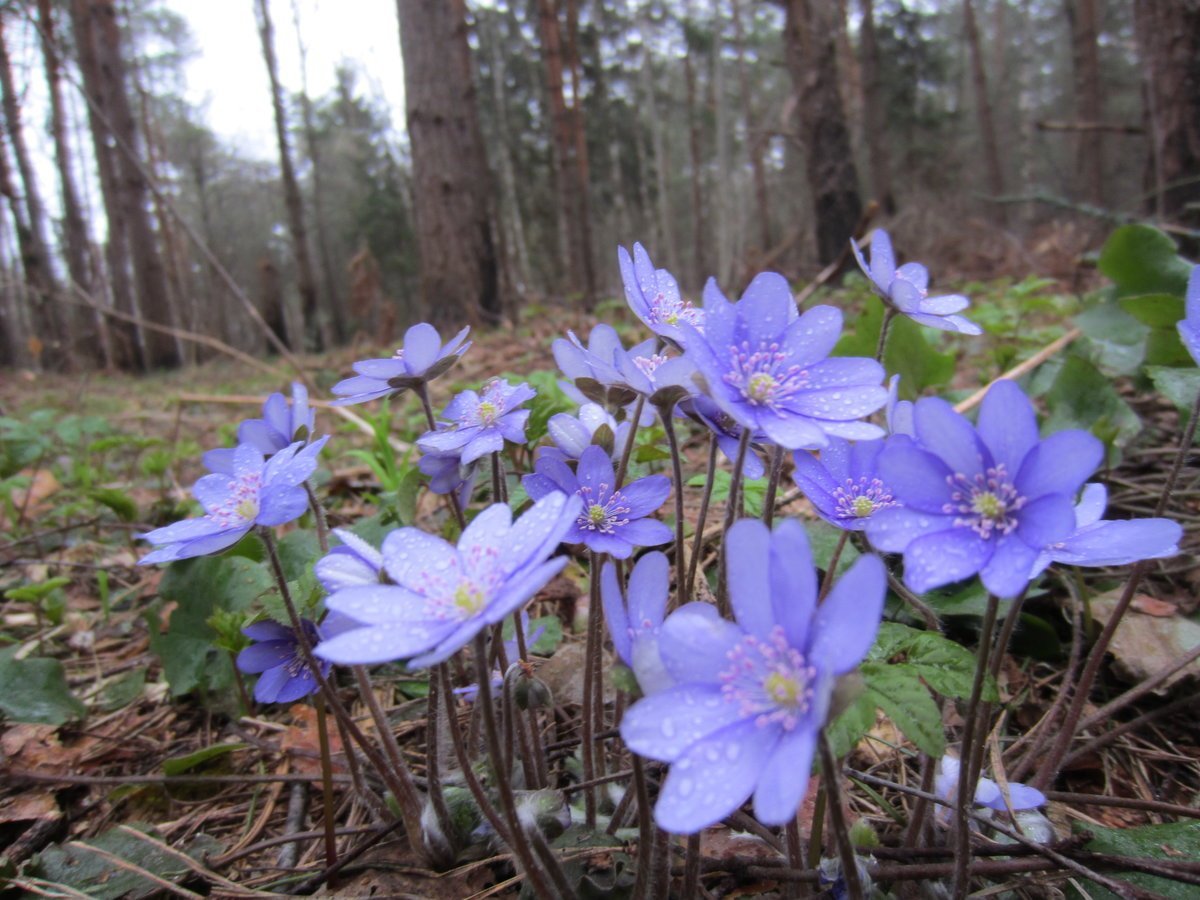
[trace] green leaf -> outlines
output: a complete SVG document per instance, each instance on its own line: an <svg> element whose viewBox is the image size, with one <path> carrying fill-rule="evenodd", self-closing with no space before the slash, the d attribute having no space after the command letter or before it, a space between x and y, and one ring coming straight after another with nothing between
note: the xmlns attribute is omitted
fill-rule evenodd
<svg viewBox="0 0 1200 900"><path fill-rule="evenodd" d="M823 572L827 571L838 543L845 532L822 520L811 520L803 523L810 545L815 566ZM861 554L848 539L842 549L838 562L835 577L840 577Z"/></svg>
<svg viewBox="0 0 1200 900"><path fill-rule="evenodd" d="M114 488L95 488L89 492L89 496L114 512L122 521L129 522L135 521L138 517L138 508L136 502L125 493Z"/></svg>
<svg viewBox="0 0 1200 900"><path fill-rule="evenodd" d="M278 552L286 580L290 582L299 580L306 574L310 573L315 563L323 555L315 532L304 530L296 530L290 532L278 541Z"/></svg>
<svg viewBox="0 0 1200 900"><path fill-rule="evenodd" d="M4 595L6 599L22 602L37 603L43 598L57 589L70 584L70 579L62 576L57 576L38 583L25 585L7 590Z"/></svg>
<svg viewBox="0 0 1200 900"><path fill-rule="evenodd" d="M656 461L669 460L671 457L669 451L662 447L651 445L644 445L636 448L634 452L634 461L641 463L646 463ZM701 480L701 485L703 482L703 476L700 476Z"/></svg>
<svg viewBox="0 0 1200 900"><path fill-rule="evenodd" d="M1104 301L1094 305L1076 316L1075 321L1087 339L1076 345L1096 366L1109 375L1133 375L1142 364L1145 353L1145 345L1150 329L1118 306L1115 302Z"/></svg>
<svg viewBox="0 0 1200 900"><path fill-rule="evenodd" d="M933 342L940 338L906 317L899 315L892 318L884 360L887 372L901 374L901 394L909 399L916 399L928 387L947 384L953 375L955 367L955 353L940 353ZM853 330L844 334L834 351L835 355L874 357L884 313L882 301L873 294L867 301L862 312L854 320Z"/></svg>
<svg viewBox="0 0 1200 900"><path fill-rule="evenodd" d="M57 660L44 658L14 659L16 647L0 652L0 712L13 721L39 724L60 725L69 720L84 718L87 709L69 690L62 664Z"/></svg>
<svg viewBox="0 0 1200 900"><path fill-rule="evenodd" d="M1084 847L1088 851L1136 858L1181 861L1200 860L1200 821L1190 820L1176 823L1128 828L1107 828L1090 824L1085 827L1095 837ZM1139 872L1111 872L1114 877L1175 900L1189 900L1196 897L1196 888L1170 879ZM1089 880L1085 882L1088 895L1096 900L1116 897L1111 892Z"/></svg>
<svg viewBox="0 0 1200 900"><path fill-rule="evenodd" d="M146 671L140 668L129 671L106 683L101 693L100 707L104 712L112 712L125 707L131 703L141 695L145 684Z"/></svg>
<svg viewBox="0 0 1200 900"><path fill-rule="evenodd" d="M1179 409L1181 415L1188 416L1200 392L1200 368L1147 367L1145 371L1161 394Z"/></svg>
<svg viewBox="0 0 1200 900"><path fill-rule="evenodd" d="M1185 311L1183 299L1177 295L1157 293L1123 297L1118 301L1121 308L1146 325L1156 328L1174 328L1179 321L1184 318Z"/></svg>
<svg viewBox="0 0 1200 900"><path fill-rule="evenodd" d="M1189 352L1185 347L1176 327L1154 328L1147 336L1143 366L1157 365L1179 367L1192 367L1194 362Z"/></svg>
<svg viewBox="0 0 1200 900"><path fill-rule="evenodd" d="M752 517L761 516L767 487L767 477L756 479L742 479L742 488L745 498L746 513ZM732 479L731 472L724 470L719 470L714 473L714 479L711 503L722 503L728 500ZM706 475L696 475L687 481L688 486L701 487L705 484Z"/></svg>
<svg viewBox="0 0 1200 900"><path fill-rule="evenodd" d="M1115 283L1120 296L1156 293L1183 295L1192 266L1178 255L1175 244L1168 235L1148 225L1136 224L1119 227L1109 238L1101 251L1098 263L1099 269Z"/></svg>
<svg viewBox="0 0 1200 900"><path fill-rule="evenodd" d="M867 659L881 662L903 657L900 661L917 673L929 686L943 696L966 699L971 692L976 664L976 656L962 646L935 632L918 630L898 623L882 622L876 641ZM994 680L989 677L984 682L983 699L993 703L999 696Z"/></svg>
<svg viewBox="0 0 1200 900"><path fill-rule="evenodd" d="M1120 450L1141 433L1142 425L1140 418L1118 393L1111 380L1085 359L1072 355L1067 357L1045 399L1051 413L1043 425L1043 432L1047 433L1070 428L1089 430L1112 448Z"/></svg>
<svg viewBox="0 0 1200 900"><path fill-rule="evenodd" d="M875 723L877 703L875 697L865 690L864 693L831 722L826 727L825 731L834 756L839 759L849 754Z"/></svg>
<svg viewBox="0 0 1200 900"><path fill-rule="evenodd" d="M919 749L931 756L938 757L944 752L945 742L940 710L926 686L922 683L915 667L904 664L892 665L876 662L868 662L859 667L867 686L866 694Z"/></svg>
<svg viewBox="0 0 1200 900"><path fill-rule="evenodd" d="M213 745L185 755L166 759L163 763L164 775L175 776L188 772L214 759L245 748L250 745L243 743L225 743Z"/></svg>
<svg viewBox="0 0 1200 900"><path fill-rule="evenodd" d="M528 648L530 653L541 656L550 656L563 641L563 628L561 619L557 616L544 616L530 620L530 634L534 633L540 628L544 629L536 641Z"/></svg>

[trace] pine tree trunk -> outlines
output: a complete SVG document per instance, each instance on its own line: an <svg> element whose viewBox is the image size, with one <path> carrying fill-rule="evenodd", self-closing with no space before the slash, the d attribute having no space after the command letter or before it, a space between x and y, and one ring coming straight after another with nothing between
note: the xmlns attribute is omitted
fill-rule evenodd
<svg viewBox="0 0 1200 900"><path fill-rule="evenodd" d="M531 270L519 197L510 146L511 137L507 115L504 76L505 66L498 36L493 36L491 43L491 57L493 101L495 109L497 137L500 146L495 151L498 162L503 205L506 209L509 235L508 243L513 253L513 275L510 280L515 285L528 288Z"/></svg>
<svg viewBox="0 0 1200 900"><path fill-rule="evenodd" d="M308 246L307 229L301 195L292 159L282 89L279 81L274 46L274 35L268 0L256 0L255 8L263 54L270 82L271 96L280 161L281 178L297 275L297 286L300 297L306 343L318 350L323 347L323 332L315 280Z"/></svg>
<svg viewBox="0 0 1200 900"><path fill-rule="evenodd" d="M694 64L692 42L687 35L688 23L684 20L686 50L683 61L686 97L686 108L689 142L692 239L692 257L690 269L690 279L692 287L697 287L703 283L706 264L705 239L707 225L704 200L700 126L696 95L696 77ZM689 3L689 15L692 10Z"/></svg>
<svg viewBox="0 0 1200 900"><path fill-rule="evenodd" d="M1153 209L1159 217L1193 226L1200 224L1200 103L1200 0L1134 0L1135 27L1149 111L1152 170Z"/></svg>
<svg viewBox="0 0 1200 900"><path fill-rule="evenodd" d="M896 212L892 186L890 153L886 130L886 121L880 72L879 51L873 16L873 0L860 0L861 17L860 34L860 47L865 134L871 171L871 181L874 197L886 214L890 215Z"/></svg>
<svg viewBox="0 0 1200 900"><path fill-rule="evenodd" d="M582 100L582 69L578 43L578 0L566 0L566 16L567 32L566 57L572 80L572 101L569 107L574 159L574 180L577 253L582 272L584 308L588 311L594 309L597 299L596 275L593 254L593 228L591 204L590 165Z"/></svg>
<svg viewBox="0 0 1200 900"><path fill-rule="evenodd" d="M976 97L976 109L979 122L980 135L985 164L988 190L994 197L1004 194L1004 178L999 156L997 139L985 65L972 0L963 0L964 29L969 49L973 84ZM1000 207L997 214L1004 208Z"/></svg>
<svg viewBox="0 0 1200 900"><path fill-rule="evenodd" d="M816 0L788 0L785 35L788 63L800 100L798 105L802 140L805 148L806 176L814 205L814 223L819 263L826 265L841 256L863 213L858 187L858 178L839 89L833 30L825 19L829 10Z"/></svg>
<svg viewBox="0 0 1200 900"><path fill-rule="evenodd" d="M1099 28L1096 0L1063 0L1071 35L1076 117L1080 122L1098 124L1103 120L1103 107L1097 39ZM1088 202L1101 207L1104 203L1103 142L1104 136L1102 131L1081 131L1077 137L1077 172L1083 195Z"/></svg>
<svg viewBox="0 0 1200 900"><path fill-rule="evenodd" d="M745 56L745 35L741 12L741 0L733 0L733 19L735 34L739 95L743 113L746 148L752 169L758 221L759 254L765 254L771 247L772 236L769 199L763 155L765 141L757 125Z"/></svg>
<svg viewBox="0 0 1200 900"><path fill-rule="evenodd" d="M463 0L429 3L424 0L397 0L404 67L408 131L412 147L413 201L419 247L421 293L430 318L446 326L498 321L504 309L499 287L498 257L490 226L491 184L478 116Z"/></svg>

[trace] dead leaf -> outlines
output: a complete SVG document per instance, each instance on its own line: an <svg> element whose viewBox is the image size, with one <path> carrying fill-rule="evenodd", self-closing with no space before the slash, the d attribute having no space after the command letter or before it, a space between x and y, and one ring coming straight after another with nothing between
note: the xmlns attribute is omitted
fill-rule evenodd
<svg viewBox="0 0 1200 900"><path fill-rule="evenodd" d="M290 708L289 712L294 722L283 733L280 743L280 751L290 757L293 770L301 774L316 775L321 773L320 746L316 709L308 704L298 703ZM342 743L337 729L333 722L329 721L329 740L334 772L346 772Z"/></svg>
<svg viewBox="0 0 1200 900"><path fill-rule="evenodd" d="M1126 615L1122 619L1115 632L1109 651L1115 659L1117 673L1134 683L1141 681L1167 668L1176 660L1200 644L1200 624L1182 616L1158 617L1154 615ZM1111 616L1117 601L1116 591L1094 598L1092 605L1093 616L1099 623L1106 623ZM1200 661L1196 661L1170 677L1163 687L1164 691L1183 679L1200 675Z"/></svg>
<svg viewBox="0 0 1200 900"><path fill-rule="evenodd" d="M1136 611L1147 615L1164 618L1173 616L1177 614L1178 608L1175 604L1146 595L1139 594L1135 596L1131 603L1131 607Z"/></svg>

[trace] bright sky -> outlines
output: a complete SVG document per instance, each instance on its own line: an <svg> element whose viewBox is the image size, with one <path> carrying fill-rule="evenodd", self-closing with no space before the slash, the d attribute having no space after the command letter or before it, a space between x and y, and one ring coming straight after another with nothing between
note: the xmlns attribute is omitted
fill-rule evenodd
<svg viewBox="0 0 1200 900"><path fill-rule="evenodd" d="M204 118L217 134L245 154L273 160L277 155L268 80L254 14L254 0L166 0L165 5L184 17L191 27L198 53L187 67L187 99L204 109ZM334 86L334 68L343 60L354 60L365 78L358 84L365 93L385 101L392 111L392 125L398 133L404 130L404 95L396 0L270 0L280 78L286 91L299 92L303 81L292 9L299 8L301 33L306 46L309 93L321 97Z"/></svg>

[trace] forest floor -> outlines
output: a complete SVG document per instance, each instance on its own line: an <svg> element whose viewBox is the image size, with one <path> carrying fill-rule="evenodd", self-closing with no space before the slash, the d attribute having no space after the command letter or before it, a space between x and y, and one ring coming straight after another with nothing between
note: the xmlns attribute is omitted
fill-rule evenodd
<svg viewBox="0 0 1200 900"><path fill-rule="evenodd" d="M8 372L0 379L0 458L31 454L0 485L0 694L3 785L0 789L0 873L9 889L55 896L245 896L287 892L324 869L316 721L310 704L239 710L236 692L172 694L157 642L174 609L159 596L160 569L135 566L146 547L134 535L185 515L201 451L231 444L237 422L256 415L267 392L286 389L286 377L220 357L194 368L141 377L92 373L71 376ZM1195 665L1095 727L1056 785L1047 813L1063 838L1083 830L1110 841L1112 852L1195 860L1200 854L1200 728L1194 703L1197 671ZM1200 537L1200 498L1193 469L1171 512L1187 529L1182 556L1163 562L1142 586L1088 714L1200 642L1194 557ZM370 810L351 799L345 765L337 767L337 823L342 855L371 835L371 846L322 889L342 896L476 898L517 894L507 857L483 852L440 874L420 868L394 834L381 835ZM1049 578L1027 607L1029 619L1004 666L1000 683L1007 702L1002 733L1032 729L1053 705L1067 672L1077 667L1082 635L1071 627L1070 594L1083 587L1095 598L1082 617L1088 625L1104 616L1104 599L1122 584L1119 573L1093 569L1079 586ZM1108 475L1111 517L1149 514L1169 466L1169 436L1179 428L1176 408L1124 381L1116 387L1141 422ZM1027 289L1044 301L1023 320L1004 304L1021 285L989 284L1000 342L962 357L948 389L959 399L1063 334L1059 309L1075 302L1053 283ZM432 388L437 409L458 389L499 373L551 372L550 343L568 328L587 328L584 318L550 310L525 314L524 324L480 336L460 366ZM321 485L334 526L371 513L379 485L363 454L372 454L371 408L354 407L350 419L319 408L318 428L336 435L324 455ZM777 853L769 844L722 828L704 834L704 885L710 896L773 896L784 888L767 871ZM883 715L848 760L851 767L906 786L921 782L912 745ZM424 700L399 668L374 684L414 770L423 767ZM909 799L887 789L852 792L850 811L883 838L877 861L912 862L896 844ZM535 613L561 616L565 637L557 656L583 640L573 627L588 599L578 577L557 579L534 603ZM614 883L630 847L613 840L574 850L595 891ZM318 399L370 349L362 345L303 360ZM1103 888L1049 871L1042 882L1021 881L1026 896L1104 896ZM51 674L12 666L34 658L61 664L69 694L27 689L22 680ZM576 688L561 664L552 676L561 689L559 734L570 736ZM416 521L438 531L446 518L438 498L423 492L414 503ZM1200 888L1142 874L1128 877L1166 896L1200 896ZM963 609L945 611L948 634L972 646L975 620ZM396 402L392 429L401 458L419 423ZM705 445L698 433L685 446L690 473L703 472ZM811 518L804 500L788 495L782 513ZM945 705L946 727L961 725L953 704ZM1126 846L1107 828L1141 836ZM949 861L946 848L929 851L929 862ZM995 742L988 769L1004 761Z"/></svg>

